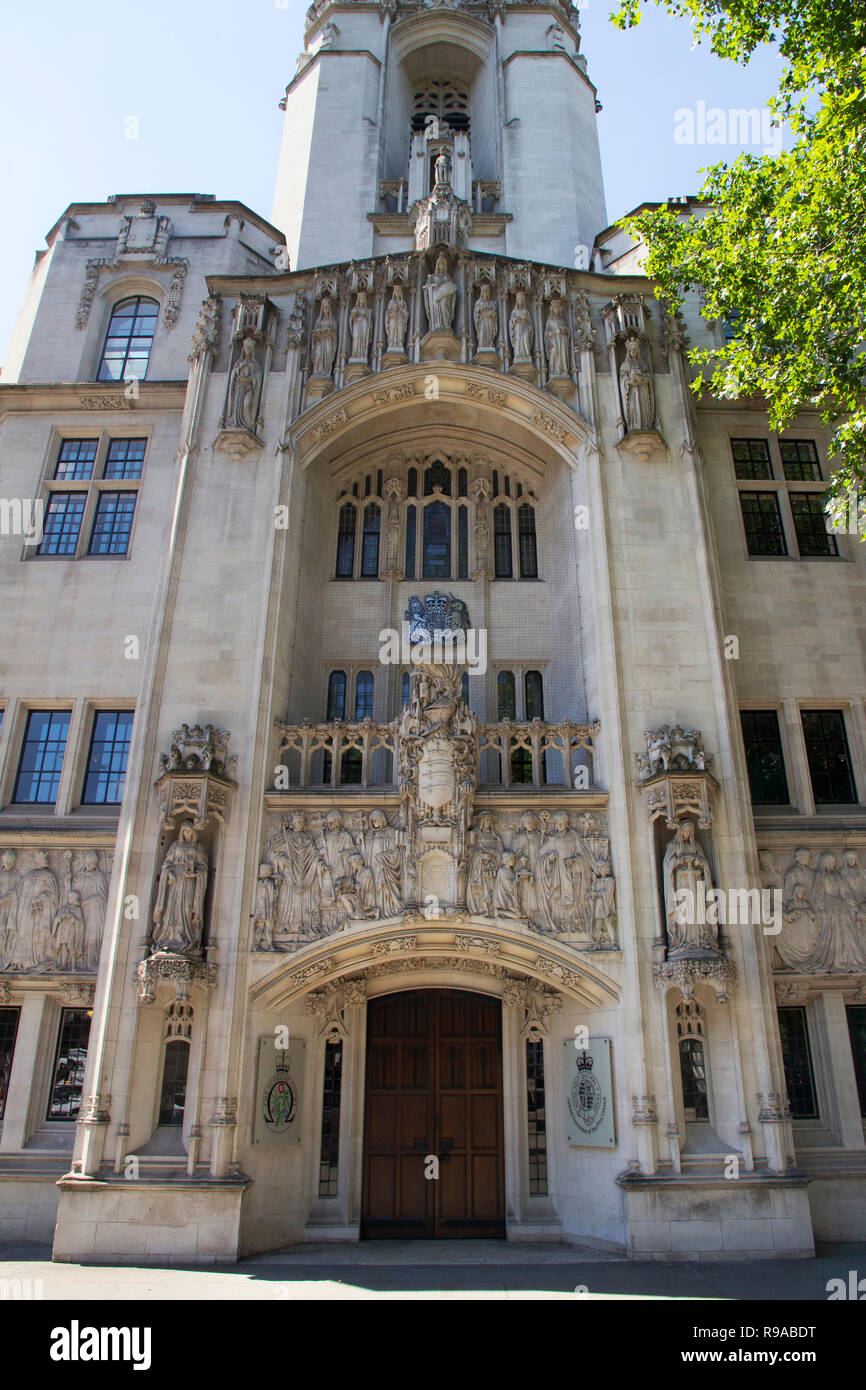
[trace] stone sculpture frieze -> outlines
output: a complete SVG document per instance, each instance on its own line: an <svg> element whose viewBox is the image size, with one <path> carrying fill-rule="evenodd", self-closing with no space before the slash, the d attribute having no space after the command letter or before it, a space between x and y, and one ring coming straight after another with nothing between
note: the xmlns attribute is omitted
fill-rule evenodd
<svg viewBox="0 0 866 1390"><path fill-rule="evenodd" d="M863 852L857 850L801 847L793 851L761 852L762 887L782 890L782 930L774 939L777 967L801 974L866 974L866 873L863 866Z"/></svg>
<svg viewBox="0 0 866 1390"><path fill-rule="evenodd" d="M83 847L61 849L17 848L0 851L0 974L95 973L99 962L111 868L111 852Z"/></svg>

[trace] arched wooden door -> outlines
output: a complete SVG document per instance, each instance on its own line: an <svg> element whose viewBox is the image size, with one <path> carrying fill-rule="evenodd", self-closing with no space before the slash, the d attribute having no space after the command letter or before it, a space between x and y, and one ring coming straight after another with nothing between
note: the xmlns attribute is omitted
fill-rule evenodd
<svg viewBox="0 0 866 1390"><path fill-rule="evenodd" d="M497 999L462 991L432 990L399 993L372 1000L368 1003L362 1223L361 1235L368 1238L503 1237L505 1232L501 1019L501 1006ZM438 1157L438 1178L424 1176L435 1168L429 1157Z"/></svg>

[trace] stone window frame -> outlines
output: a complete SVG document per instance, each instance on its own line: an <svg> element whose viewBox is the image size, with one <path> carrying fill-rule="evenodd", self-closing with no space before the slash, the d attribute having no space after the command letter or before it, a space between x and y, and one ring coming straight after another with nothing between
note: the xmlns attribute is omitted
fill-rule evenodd
<svg viewBox="0 0 866 1390"><path fill-rule="evenodd" d="M824 698L811 698L798 701L800 736L802 740L805 771L812 808L819 806L842 808L847 805L857 806L866 804L866 759L861 730L858 726L853 701L846 699L834 699L831 695ZM851 803L835 802L816 802L809 761L805 730L803 723L803 712L826 711L840 714L849 758L849 769L857 800Z"/></svg>
<svg viewBox="0 0 866 1390"><path fill-rule="evenodd" d="M21 817L23 805L27 807L27 813L47 817L65 817L79 810L89 818L105 818L109 824L116 823L122 803L85 803L81 801L92 729L97 712L112 710L136 712L135 700L126 696L99 696L90 697L12 697L6 701L3 725L0 729L0 827L4 819ZM13 797L28 716L32 710L70 711L70 720L57 797L54 803L13 803Z"/></svg>
<svg viewBox="0 0 866 1390"><path fill-rule="evenodd" d="M384 478L398 477L407 495L410 469L416 471L416 496L404 495L397 505L400 521L400 535L397 550L397 563L405 582L436 584L471 582L479 561L475 552L474 529L476 503L470 494L472 482L484 479L492 491L486 506L490 534L488 557L490 583L542 583L539 513L541 501L539 481L509 460L495 463L488 458L472 460L455 448L453 456L441 449L433 449L429 454L381 464L376 460L353 466L337 476L337 493L332 508L332 532L329 544L332 582L376 582L384 574L387 561L386 527L390 506L382 491ZM434 500L445 504L451 511L451 555L450 576L424 577L423 509ZM511 512L512 575L497 577L494 572L494 507L505 504ZM377 575L362 575L364 508L375 503L380 509L379 565ZM336 575L341 509L349 504L355 511L352 575ZM524 577L521 572L520 539L520 508L526 504L533 509L537 574ZM452 477L450 495L437 487L428 495L424 496L424 471L440 461ZM415 507L414 573L405 571L408 508ZM460 575L459 507L465 507L468 536L466 574ZM468 484L464 495L459 495L461 472L465 473Z"/></svg>
<svg viewBox="0 0 866 1390"><path fill-rule="evenodd" d="M126 561L131 557L138 514L138 494L142 487L153 430L150 424L137 424L132 433L118 425L89 427L85 424L74 424L67 427L55 426L51 429L36 495L44 504L46 513L52 493L78 493L84 495L85 501L74 552L67 555L40 554L38 543L25 543L21 559L47 562L90 560L99 562ZM100 495L106 493L129 492L135 494L135 503L126 550L117 554L96 554L90 552L90 548ZM90 478L82 479L63 479L54 477L62 447L68 441L98 438L97 449ZM144 457L140 476L136 478L105 477L109 446L114 440L145 439Z"/></svg>
<svg viewBox="0 0 866 1390"><path fill-rule="evenodd" d="M780 807L796 809L795 797L798 783L795 767L795 751L791 746L791 733L785 715L785 710L781 702L765 701L739 701L738 706L738 713L740 717L740 735L743 745L744 759L746 766L747 781L749 781L749 772L745 750L745 740L742 730L742 714L747 713L775 713L779 731L783 769L788 795L788 801L779 803L760 803L751 801L751 787L749 787L750 795L750 805L760 813L769 814Z"/></svg>
<svg viewBox="0 0 866 1390"><path fill-rule="evenodd" d="M835 552L822 555L803 555L801 551L790 497L801 494L826 495L829 470L825 451L817 431L803 428L782 433L746 426L729 428L727 434L727 451L728 465L737 495L739 518L744 556L747 561L774 561L825 562L851 558L846 537L827 535L835 544ZM755 491L775 494L779 511L781 530L786 553L782 555L754 555L749 552L742 509L741 494ZM786 478L781 449L783 443L808 443L814 446L818 468L824 486L818 489L816 480L799 480ZM764 478L737 478L733 444L745 440L766 442L771 475Z"/></svg>

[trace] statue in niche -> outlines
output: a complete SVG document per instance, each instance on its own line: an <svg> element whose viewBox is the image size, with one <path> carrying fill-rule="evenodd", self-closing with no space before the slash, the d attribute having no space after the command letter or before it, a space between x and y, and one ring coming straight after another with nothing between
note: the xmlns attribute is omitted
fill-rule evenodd
<svg viewBox="0 0 866 1390"><path fill-rule="evenodd" d="M262 381L262 370L255 358L255 340L249 337L243 340L241 355L232 370L229 387L229 402L226 423L229 428L241 428L254 433L258 416L259 399Z"/></svg>
<svg viewBox="0 0 866 1390"><path fill-rule="evenodd" d="M15 850L4 850L0 856L0 971L8 970L14 958L18 937L18 922L19 904L22 876L16 869L17 856Z"/></svg>
<svg viewBox="0 0 866 1390"><path fill-rule="evenodd" d="M389 571L397 571L399 564L399 555L401 531L400 515L397 507L392 504L386 526L385 561L385 569Z"/></svg>
<svg viewBox="0 0 866 1390"><path fill-rule="evenodd" d="M384 810L377 809L372 812L370 819L371 830L367 842L367 862L372 871L375 888L375 898L383 917L388 918L399 914L402 908L402 852L398 843L396 830L388 824Z"/></svg>
<svg viewBox="0 0 866 1390"><path fill-rule="evenodd" d="M358 362L367 363L372 331L373 310L367 304L367 294L364 290L358 292L356 304L350 314L351 350L351 360Z"/></svg>
<svg viewBox="0 0 866 1390"><path fill-rule="evenodd" d="M53 924L59 903L59 890L56 877L49 867L47 851L39 850L34 853L34 867L25 875L21 891L19 923L27 930L30 944L29 958L19 968L44 968L51 963L52 955L51 937Z"/></svg>
<svg viewBox="0 0 866 1390"><path fill-rule="evenodd" d="M474 307L473 314L476 331L478 352L495 350L495 342L497 331L497 308L491 297L491 284L485 280L481 285L478 299Z"/></svg>
<svg viewBox="0 0 866 1390"><path fill-rule="evenodd" d="M313 376L330 378L336 349L337 337L330 296L324 295L320 303L319 314L312 335L313 363Z"/></svg>
<svg viewBox="0 0 866 1390"><path fill-rule="evenodd" d="M326 868L307 825L306 815L302 811L291 814L291 828L284 828L285 851L274 849L273 856L281 880L277 918L277 931L298 938L320 935L322 927L322 878Z"/></svg>
<svg viewBox="0 0 866 1390"><path fill-rule="evenodd" d="M391 299L386 312L385 321L387 340L387 352L403 355L405 351L405 336L408 324L409 312L404 300L404 293L402 285L396 284L393 288Z"/></svg>
<svg viewBox="0 0 866 1390"><path fill-rule="evenodd" d="M828 955L834 971L842 973L858 972L866 968L866 941L858 930L856 911L852 910L847 894L845 881L838 870L836 854L826 851L821 855L815 877L812 899L813 906L818 916L822 935L827 939Z"/></svg>
<svg viewBox="0 0 866 1390"><path fill-rule="evenodd" d="M108 877L99 867L98 851L88 850L83 853L82 866L74 876L73 887L78 892L85 923L84 968L93 971L98 968L108 895Z"/></svg>
<svg viewBox="0 0 866 1390"><path fill-rule="evenodd" d="M612 876L610 861L610 842L607 837L593 836L587 838L586 845L590 858L592 879L587 898L588 916L588 927L596 948L605 949L615 945L615 882Z"/></svg>
<svg viewBox="0 0 866 1390"><path fill-rule="evenodd" d="M624 421L628 431L647 431L655 428L655 411L654 388L652 375L645 365L641 341L638 335L633 333L626 338L625 357L620 369L620 386Z"/></svg>
<svg viewBox="0 0 866 1390"><path fill-rule="evenodd" d="M503 855L496 873L493 904L495 916L507 919L516 919L521 916L518 899L518 885L516 869L516 856L513 851L507 851Z"/></svg>
<svg viewBox="0 0 866 1390"><path fill-rule="evenodd" d="M65 896L52 924L52 953L57 968L61 970L75 970L81 968L85 952L85 922L80 900L80 894L73 888L71 866L72 852L68 850L64 852L67 868L64 880Z"/></svg>
<svg viewBox="0 0 866 1390"><path fill-rule="evenodd" d="M534 333L531 315L526 303L526 291L518 290L515 297L515 304L509 319L509 329L515 362L531 362L532 345Z"/></svg>
<svg viewBox="0 0 866 1390"><path fill-rule="evenodd" d="M255 899L252 950L257 951L274 951L274 929L276 894L273 865L266 861L259 865Z"/></svg>
<svg viewBox="0 0 866 1390"><path fill-rule="evenodd" d="M666 848L663 863L664 894L669 952L687 955L691 952L718 952L718 940L717 927L706 921L699 922L697 905L703 884L704 902L714 887L708 859L696 841L694 822L685 818L680 823L674 836ZM677 893L690 895L678 902Z"/></svg>
<svg viewBox="0 0 866 1390"><path fill-rule="evenodd" d="M866 875L860 865L856 851L846 849L842 856L842 864L840 872L843 880L843 895L853 915L858 928L866 927Z"/></svg>
<svg viewBox="0 0 866 1390"><path fill-rule="evenodd" d="M549 378L568 377L569 373L568 363L569 355L568 347L569 337L567 327L562 315L563 306L560 297L554 297L551 301L549 314L546 325L544 338L548 361Z"/></svg>
<svg viewBox="0 0 866 1390"><path fill-rule="evenodd" d="M537 864L541 840L541 835L537 828L535 814L526 810L520 817L518 830L513 837L511 849L515 856L515 869L517 884L517 897L520 915L534 922L539 920L538 896L536 882Z"/></svg>
<svg viewBox="0 0 866 1390"><path fill-rule="evenodd" d="M443 149L437 157L434 164L434 180L436 185L450 187L451 183L452 161L446 149Z"/></svg>
<svg viewBox="0 0 866 1390"><path fill-rule="evenodd" d="M481 812L477 819L477 827L473 834L469 859L466 896L467 908L471 914L488 916L492 914L498 871L503 852L503 840L492 830L493 818L489 812Z"/></svg>
<svg viewBox="0 0 866 1390"><path fill-rule="evenodd" d="M476 565L479 569L483 569L487 566L490 538L490 528L483 511L479 508L474 527L474 536Z"/></svg>
<svg viewBox="0 0 866 1390"><path fill-rule="evenodd" d="M551 834L539 853L537 864L537 893L540 923L551 933L571 929L577 924L579 911L585 898L588 875L588 864L583 854L577 833L571 829L568 812L558 810L553 817Z"/></svg>
<svg viewBox="0 0 866 1390"><path fill-rule="evenodd" d="M450 277L447 257L441 251L436 260L434 273L428 276L424 286L424 293L430 331L452 332L452 321L456 305L457 285Z"/></svg>
<svg viewBox="0 0 866 1390"><path fill-rule="evenodd" d="M203 927L203 907L208 878L208 858L191 823L185 821L180 828L178 838L166 853L160 873L156 902L153 915L152 951L184 955L200 950Z"/></svg>

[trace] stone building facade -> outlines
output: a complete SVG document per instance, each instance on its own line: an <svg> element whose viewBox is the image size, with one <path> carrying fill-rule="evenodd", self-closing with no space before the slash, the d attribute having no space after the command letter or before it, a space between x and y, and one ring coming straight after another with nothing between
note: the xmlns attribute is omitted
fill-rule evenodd
<svg viewBox="0 0 866 1390"><path fill-rule="evenodd" d="M302 1240L484 1235L573 1241L647 1258L811 1255L815 1238L866 1235L866 720L863 631L866 566L855 535L826 530L827 436L808 413L779 439L757 401L695 401L684 350L725 340L694 300L671 316L641 271L641 249L606 223L593 88L569 4L319 0L286 99L273 226L242 205L186 194L71 205L39 254L0 384L3 621L0 756L0 1236L53 1241L56 1260L224 1260Z"/></svg>

